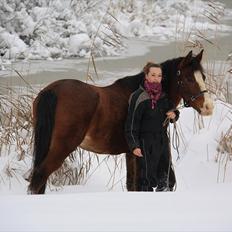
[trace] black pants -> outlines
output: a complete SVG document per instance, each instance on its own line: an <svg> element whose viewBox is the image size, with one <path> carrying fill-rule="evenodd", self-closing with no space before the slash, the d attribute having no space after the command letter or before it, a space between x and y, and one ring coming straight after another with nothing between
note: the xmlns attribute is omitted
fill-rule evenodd
<svg viewBox="0 0 232 232"><path fill-rule="evenodd" d="M142 191L153 191L152 187L156 187L159 181L160 180L168 176L169 176L169 186L172 187L174 186L176 181L174 172L172 167L170 150L169 146L169 142L168 138L166 134L146 134L141 137L140 141L143 157L139 158L139 163L141 171L139 181L139 189Z"/></svg>

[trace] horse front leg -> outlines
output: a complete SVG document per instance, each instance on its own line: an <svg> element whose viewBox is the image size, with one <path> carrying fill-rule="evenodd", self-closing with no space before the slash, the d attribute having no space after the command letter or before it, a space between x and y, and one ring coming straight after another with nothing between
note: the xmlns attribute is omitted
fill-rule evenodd
<svg viewBox="0 0 232 232"><path fill-rule="evenodd" d="M138 159L136 156L131 153L126 153L126 159L127 177L126 182L127 190L130 191L139 191L139 186L140 188L139 181L140 171Z"/></svg>

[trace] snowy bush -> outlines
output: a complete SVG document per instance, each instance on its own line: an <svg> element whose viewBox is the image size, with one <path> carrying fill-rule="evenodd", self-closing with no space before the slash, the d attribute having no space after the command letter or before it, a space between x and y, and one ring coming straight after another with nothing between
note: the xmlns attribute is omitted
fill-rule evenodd
<svg viewBox="0 0 232 232"><path fill-rule="evenodd" d="M89 51L88 50L90 47L91 42L89 37L88 35L84 33L79 33L81 34L72 35L70 36L69 43L69 52L70 56L79 56L81 57L86 55L85 51Z"/></svg>
<svg viewBox="0 0 232 232"><path fill-rule="evenodd" d="M219 27L213 20L219 20L225 12L229 14L221 3L214 2L209 3L198 0L192 1L190 6L188 2L181 0L169 0L165 1L159 0L154 1L146 0L118 0L110 1L88 0L37 0L33 1L27 0L1 0L0 5L0 50L5 59L21 58L34 59L59 58L64 58L72 56L87 57L92 53L96 56L119 55L124 46L124 42L121 37L140 37L155 36L163 40L183 39L183 32L194 35L198 30L205 32L205 31L214 32L217 30L227 31L231 29L226 26ZM203 24L203 19L208 18L208 22Z"/></svg>

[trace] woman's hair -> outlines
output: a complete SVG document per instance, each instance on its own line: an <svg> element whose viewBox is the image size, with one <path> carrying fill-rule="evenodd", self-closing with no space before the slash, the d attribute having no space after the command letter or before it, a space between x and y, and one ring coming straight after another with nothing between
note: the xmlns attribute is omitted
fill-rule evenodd
<svg viewBox="0 0 232 232"><path fill-rule="evenodd" d="M161 68L161 66L162 65L151 62L149 62L144 66L143 71L145 74L148 74L151 67Z"/></svg>

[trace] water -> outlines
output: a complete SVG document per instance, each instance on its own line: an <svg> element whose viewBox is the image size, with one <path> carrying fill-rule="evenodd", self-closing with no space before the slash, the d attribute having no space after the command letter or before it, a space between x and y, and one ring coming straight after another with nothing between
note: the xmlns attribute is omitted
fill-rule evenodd
<svg viewBox="0 0 232 232"><path fill-rule="evenodd" d="M132 39L128 41L129 53L119 57L109 58L96 58L95 61L98 73L98 78L96 77L92 64L89 72L98 83L111 82L117 79L130 74L134 74L140 71L147 61L153 61L158 63L166 60L187 54L190 49L191 48L185 47L185 42L176 41L169 43L160 43L160 41L149 39ZM88 63L89 59L65 59L67 60L53 61L38 61L20 62L12 64L11 70L14 69L23 75L23 79L13 71L8 72L6 77L2 73L0 80L0 86L27 86L29 82L32 85L41 85L43 86L56 80L63 79L75 79L86 80L87 76ZM225 61L232 50L231 42L232 40L232 33L225 35L219 37L217 30L213 39L209 39L212 43L205 41L201 41L205 50L203 60L205 62ZM228 0L220 0L228 7L232 8L232 1ZM223 21L232 26L232 20L225 20ZM193 49L194 53L199 52L199 50ZM4 91L0 89L1 92Z"/></svg>

